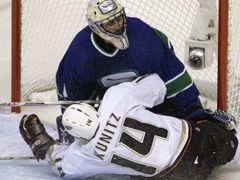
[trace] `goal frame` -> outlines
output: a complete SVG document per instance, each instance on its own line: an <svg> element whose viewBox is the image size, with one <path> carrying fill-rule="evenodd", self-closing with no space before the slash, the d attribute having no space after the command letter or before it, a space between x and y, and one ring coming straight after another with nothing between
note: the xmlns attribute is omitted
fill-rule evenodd
<svg viewBox="0 0 240 180"><path fill-rule="evenodd" d="M225 0L219 0L219 19L218 30L219 28L218 35L218 77L217 82L218 80L217 91L217 107L226 111L227 109L227 63L226 59L228 59L228 16L229 16L228 12L229 2ZM11 99L12 102L21 102L21 0L12 0L12 64L12 68ZM21 107L13 107L11 111L17 113L21 112Z"/></svg>
<svg viewBox="0 0 240 180"><path fill-rule="evenodd" d="M19 0L12 0L12 55L11 74L11 81L12 79L11 86L11 101L14 102L19 102L21 99L21 1ZM21 110L21 108L19 107L12 107L11 111L14 112L19 113Z"/></svg>

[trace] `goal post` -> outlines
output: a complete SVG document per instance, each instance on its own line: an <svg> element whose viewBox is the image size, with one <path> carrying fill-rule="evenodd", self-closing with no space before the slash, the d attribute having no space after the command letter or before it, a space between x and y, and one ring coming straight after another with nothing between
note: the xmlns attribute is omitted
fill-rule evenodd
<svg viewBox="0 0 240 180"><path fill-rule="evenodd" d="M11 80L12 80L11 85L11 100L16 102L21 101L21 1L19 0L12 0L12 52L11 77L12 75ZM19 113L20 111L20 107L13 107L11 112L15 112Z"/></svg>
<svg viewBox="0 0 240 180"><path fill-rule="evenodd" d="M29 0L12 0L12 64L12 102L29 100L30 94L47 90L54 88L55 82L55 74L59 63L67 49L71 41L80 30L87 25L86 14L86 8L89 0L43 0L39 1ZM240 43L236 40L240 38L238 31L240 24L235 20L239 20L237 14L240 10L240 2L237 0L217 0L218 10L218 48L217 54L213 57L214 61L212 65L202 70L195 70L191 68L184 62L185 50L185 41L190 35L193 22L200 5L198 0L188 0L184 1L174 0L117 0L125 7L126 15L140 18L151 26L158 29L167 35L174 47L177 56L186 66L186 68L200 90L201 95L210 97L212 99L217 100L218 108L224 109L239 118L240 116L240 72ZM18 112L21 110L15 107L13 111Z"/></svg>
<svg viewBox="0 0 240 180"><path fill-rule="evenodd" d="M219 25L219 47L218 54L219 58L218 75L219 79L218 84L218 106L226 110L230 113L234 115L240 121L240 40L239 42L240 36L240 22L239 17L240 5L240 1L236 0L227 0L229 1L220 0L219 5L219 20L220 24Z"/></svg>
<svg viewBox="0 0 240 180"><path fill-rule="evenodd" d="M228 51L228 16L229 18L228 13L229 6L228 1L224 0L220 0L219 3L219 18L218 35L219 33L218 40L218 83L217 90L218 88L217 94L218 92L217 101L218 105L217 103L218 108L222 109L226 111L227 111L227 88L228 90L227 83L227 73L228 65L227 67Z"/></svg>

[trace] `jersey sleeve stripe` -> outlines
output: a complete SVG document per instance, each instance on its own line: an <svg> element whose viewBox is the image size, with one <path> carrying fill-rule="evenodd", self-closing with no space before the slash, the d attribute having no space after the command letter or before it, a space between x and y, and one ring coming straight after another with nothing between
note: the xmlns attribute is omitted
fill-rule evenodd
<svg viewBox="0 0 240 180"><path fill-rule="evenodd" d="M154 28L153 29L154 31L157 35L162 41L165 45L167 45L169 49L171 49L174 53L174 51L173 47L170 41L166 35L162 32Z"/></svg>
<svg viewBox="0 0 240 180"><path fill-rule="evenodd" d="M183 71L183 72L174 78L170 80L167 82L166 83L167 91L166 98L170 98L175 96L179 93L185 90L190 87L193 83L191 78L186 70Z"/></svg>
<svg viewBox="0 0 240 180"><path fill-rule="evenodd" d="M188 136L187 141L186 141L184 146L181 152L178 156L174 163L166 169L158 174L160 174L160 176L164 176L168 174L175 168L176 168L183 158L189 146L192 139L192 128L190 124L185 121L187 126L188 132Z"/></svg>
<svg viewBox="0 0 240 180"><path fill-rule="evenodd" d="M159 38L167 45L168 43L168 38L165 34L158 30L154 28L153 29Z"/></svg>

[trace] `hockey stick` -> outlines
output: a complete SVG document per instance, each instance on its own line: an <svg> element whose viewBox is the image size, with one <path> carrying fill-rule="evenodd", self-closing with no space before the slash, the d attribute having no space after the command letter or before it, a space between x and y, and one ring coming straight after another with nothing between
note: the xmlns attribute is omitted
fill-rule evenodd
<svg viewBox="0 0 240 180"><path fill-rule="evenodd" d="M28 160L37 159L35 157L31 156L17 156L15 157L0 157L0 160Z"/></svg>
<svg viewBox="0 0 240 180"><path fill-rule="evenodd" d="M101 100L82 100L78 101L64 101L48 102L36 102L32 101L22 102L12 102L0 103L0 108L1 106L5 107L8 106L6 107L11 107L28 106L35 106L52 105L66 105L75 104L84 103L93 104L97 104L101 103Z"/></svg>

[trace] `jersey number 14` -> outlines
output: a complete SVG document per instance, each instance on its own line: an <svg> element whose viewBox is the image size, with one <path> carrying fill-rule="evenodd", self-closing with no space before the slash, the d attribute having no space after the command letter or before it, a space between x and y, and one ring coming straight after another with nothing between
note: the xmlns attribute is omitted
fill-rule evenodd
<svg viewBox="0 0 240 180"><path fill-rule="evenodd" d="M142 142L138 141L137 139L125 132L122 133L119 142L123 144L136 154L139 155L144 156L148 155L153 147L153 143L156 136L161 137L161 139L167 139L168 135L168 131L167 130L163 128L157 127L153 125L141 122L135 119L128 117L126 117L123 124L124 127L130 128L144 132L146 133ZM140 172L151 175L155 173L157 169L157 168L152 166L148 164L144 164L143 162L137 162L128 158L120 156L116 154L113 154L110 162L124 167L128 167L137 171Z"/></svg>

